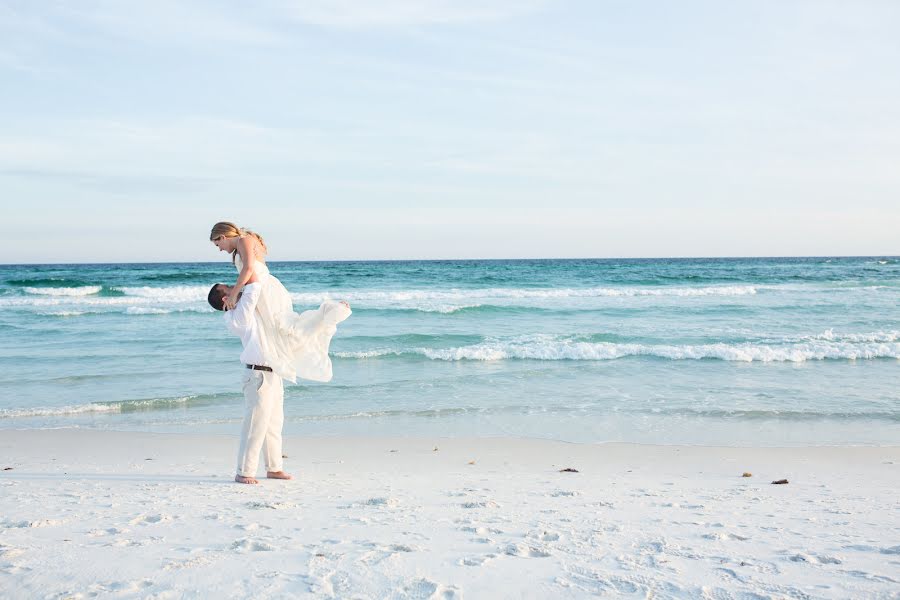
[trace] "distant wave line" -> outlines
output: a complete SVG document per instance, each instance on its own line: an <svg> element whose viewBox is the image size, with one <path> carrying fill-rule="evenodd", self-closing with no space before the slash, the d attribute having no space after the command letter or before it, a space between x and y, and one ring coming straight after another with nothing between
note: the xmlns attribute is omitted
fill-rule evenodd
<svg viewBox="0 0 900 600"><path fill-rule="evenodd" d="M437 419L469 415L501 415L516 414L525 415L546 414L601 413L650 415L664 417L679 416L722 419L762 420L771 419L806 421L827 419L850 420L869 420L900 421L900 412L879 411L867 412L835 411L836 412L768 409L696 409L687 407L659 408L650 406L630 407L611 407L603 404L595 406L586 405L574 406L519 405L494 406L490 407L463 406L440 407L421 409L396 409L346 412L348 413L293 416L288 418L288 422L342 421L358 419L410 418L423 419Z"/></svg>
<svg viewBox="0 0 900 600"><path fill-rule="evenodd" d="M632 286L576 288L474 288L383 290L374 289L297 292L290 294L297 310L314 307L327 299L346 299L362 310L412 310L420 312L446 314L474 311L546 308L532 304L546 304L555 300L602 298L658 298L751 297L760 292L817 293L893 290L900 290L891 286L833 287L738 285L736 286L660 287ZM192 304L206 307L207 286L168 286L164 287L138 286L105 287L93 285L72 287L25 287L26 296L5 296L0 299L0 306L15 307L42 307L63 305L71 310L84 306L152 306L160 308Z"/></svg>

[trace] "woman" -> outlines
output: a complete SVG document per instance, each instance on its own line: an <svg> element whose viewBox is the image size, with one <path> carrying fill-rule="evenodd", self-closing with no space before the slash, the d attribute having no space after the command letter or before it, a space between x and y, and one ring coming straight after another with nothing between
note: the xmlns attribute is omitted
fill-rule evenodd
<svg viewBox="0 0 900 600"><path fill-rule="evenodd" d="M349 304L327 300L316 310L305 311L299 314L294 312L289 292L275 276L271 275L265 262L266 246L260 235L227 222L218 222L211 229L210 239L221 251L229 252L239 273L234 288L225 300L226 307L230 309L236 305L241 288L249 283L262 283L262 291L257 307L262 333L263 352L270 367L283 378L295 383L297 377L323 382L330 381L332 374L331 361L327 353L337 324L351 315Z"/></svg>

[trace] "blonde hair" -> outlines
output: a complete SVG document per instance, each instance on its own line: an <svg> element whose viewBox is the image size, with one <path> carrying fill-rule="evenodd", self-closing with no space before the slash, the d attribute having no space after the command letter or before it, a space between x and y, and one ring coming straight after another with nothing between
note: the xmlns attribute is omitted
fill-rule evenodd
<svg viewBox="0 0 900 600"><path fill-rule="evenodd" d="M229 222L218 222L213 227L210 234L210 241L214 241L220 237L242 237L246 235L252 235L258 241L264 256L267 252L267 247L262 237L258 234L248 229L240 228L233 223ZM237 250L231 252L233 262L236 260Z"/></svg>

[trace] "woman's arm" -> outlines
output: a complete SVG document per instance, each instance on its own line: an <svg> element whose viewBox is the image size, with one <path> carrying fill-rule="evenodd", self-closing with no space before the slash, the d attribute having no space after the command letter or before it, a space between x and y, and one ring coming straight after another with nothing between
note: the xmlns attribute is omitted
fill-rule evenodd
<svg viewBox="0 0 900 600"><path fill-rule="evenodd" d="M253 242L250 236L246 236L239 239L237 245L237 252L241 256L242 264L242 268L239 274L236 282L229 295L224 302L229 309L233 309L237 302L238 296L243 286L249 283L254 283L258 280L254 271L255 256Z"/></svg>

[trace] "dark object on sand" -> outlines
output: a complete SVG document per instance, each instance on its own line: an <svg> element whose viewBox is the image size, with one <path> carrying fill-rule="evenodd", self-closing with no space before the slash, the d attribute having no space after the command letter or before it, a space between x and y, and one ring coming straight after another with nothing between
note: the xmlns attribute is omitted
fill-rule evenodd
<svg viewBox="0 0 900 600"><path fill-rule="evenodd" d="M565 469L560 469L559 473L560 472L569 472L576 473L580 472L576 469L572 468L563 468Z"/></svg>
<svg viewBox="0 0 900 600"><path fill-rule="evenodd" d="M288 458L288 455L284 454L282 454L282 458Z"/></svg>
<svg viewBox="0 0 900 600"><path fill-rule="evenodd" d="M772 484L780 485L783 484L787 484L790 482L786 479L780 479L782 480L778 480L772 481Z"/></svg>
<svg viewBox="0 0 900 600"><path fill-rule="evenodd" d="M744 472L742 475L742 477L747 478L752 477L752 473L748 472Z"/></svg>
<svg viewBox="0 0 900 600"><path fill-rule="evenodd" d="M13 467L6 467L2 470L6 471L13 470Z"/></svg>

